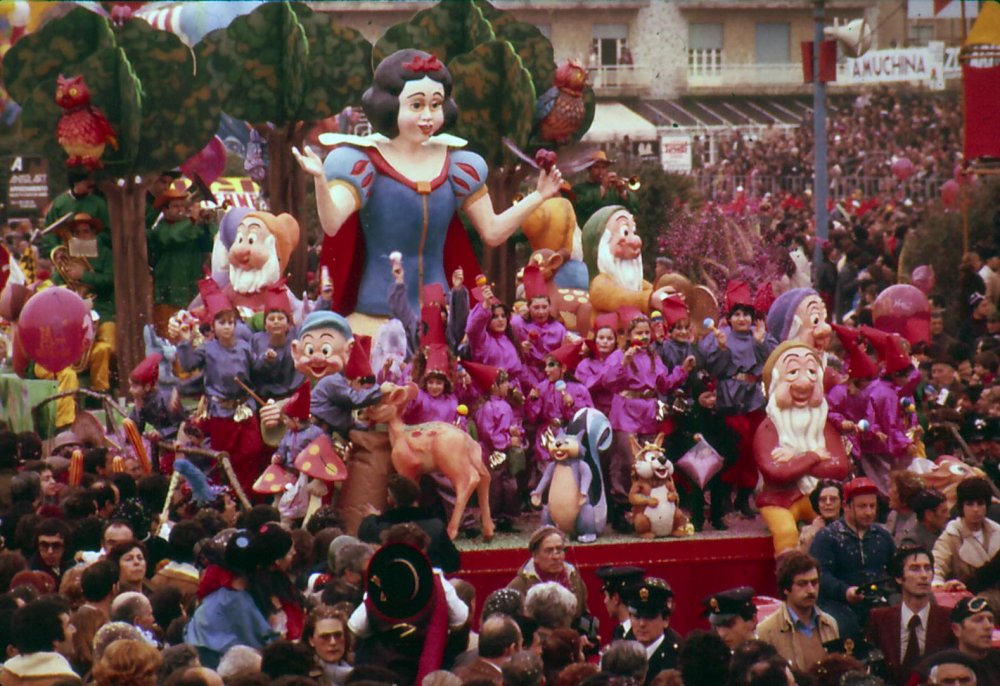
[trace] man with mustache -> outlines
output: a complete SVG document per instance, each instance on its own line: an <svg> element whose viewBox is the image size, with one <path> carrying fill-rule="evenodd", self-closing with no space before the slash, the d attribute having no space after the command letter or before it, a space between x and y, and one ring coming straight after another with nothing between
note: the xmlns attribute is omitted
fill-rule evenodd
<svg viewBox="0 0 1000 686"><path fill-rule="evenodd" d="M816 606L819 591L820 571L817 561L807 554L797 550L787 552L779 561L776 574L778 590L785 598L779 609L759 624L757 633L759 639L774 646L778 653L796 669L804 672L828 655L823 643L839 638L839 630L836 620Z"/></svg>
<svg viewBox="0 0 1000 686"><path fill-rule="evenodd" d="M892 681L898 684L906 683L914 667L923 656L930 655L953 645L949 610L932 602L931 582L933 577L933 565L931 554L923 547L906 547L898 550L890 566L890 572L901 589L902 600L899 605L878 608L872 611L867 629L867 639L870 645L877 647L883 652Z"/></svg>

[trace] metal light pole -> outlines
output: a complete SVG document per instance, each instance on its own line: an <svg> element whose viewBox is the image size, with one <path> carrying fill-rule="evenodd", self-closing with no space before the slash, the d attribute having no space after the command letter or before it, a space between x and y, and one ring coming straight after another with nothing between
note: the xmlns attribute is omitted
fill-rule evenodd
<svg viewBox="0 0 1000 686"><path fill-rule="evenodd" d="M827 87L821 79L820 62L821 45L824 39L825 0L814 0L814 45L813 54L814 98L814 175L815 229L816 242L813 259L814 285L816 280L816 271L822 261L822 245L828 238L828 179L826 111Z"/></svg>

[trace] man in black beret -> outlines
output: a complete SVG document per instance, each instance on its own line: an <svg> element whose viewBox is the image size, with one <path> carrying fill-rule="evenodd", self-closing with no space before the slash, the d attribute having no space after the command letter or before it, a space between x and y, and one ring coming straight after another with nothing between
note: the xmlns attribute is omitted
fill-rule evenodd
<svg viewBox="0 0 1000 686"><path fill-rule="evenodd" d="M746 641L756 638L757 612L753 599L755 592L751 586L740 586L714 594L702 600L706 614L714 632L720 637L730 650L734 651Z"/></svg>
<svg viewBox="0 0 1000 686"><path fill-rule="evenodd" d="M675 668L683 640L677 632L669 627L669 619L673 609L673 591L666 581L657 577L646 577L639 583L628 588L625 594L631 622L631 628L625 636L625 640L635 640L642 644L646 651L648 660L648 667L645 686L649 686L657 675L663 670Z"/></svg>
<svg viewBox="0 0 1000 686"><path fill-rule="evenodd" d="M610 617L616 624L612 634L612 640L622 639L631 627L628 606L622 596L627 587L640 583L646 571L640 567L630 566L617 567L603 566L596 569L596 574L601 580L605 607Z"/></svg>

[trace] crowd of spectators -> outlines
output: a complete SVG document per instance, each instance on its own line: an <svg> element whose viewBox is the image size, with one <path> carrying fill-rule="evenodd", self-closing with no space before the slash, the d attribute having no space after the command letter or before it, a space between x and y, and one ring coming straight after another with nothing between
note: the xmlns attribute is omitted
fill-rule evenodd
<svg viewBox="0 0 1000 686"><path fill-rule="evenodd" d="M853 96L831 97L828 115L828 162L832 191L846 199L857 187L867 199L876 194L892 197L901 188L891 168L897 158L907 158L914 165L904 192L914 191L922 201L929 194L936 197L942 183L953 177L956 167L961 161L961 111L956 93L918 94L881 88ZM738 186L754 187L755 179L769 179L761 191L786 191L801 196L812 183L814 162L812 117L807 115L797 127L774 126L750 132L737 131L716 138L714 156L708 156L707 141L699 138L694 149L694 159L702 161L695 171L712 180L712 189L733 193Z"/></svg>

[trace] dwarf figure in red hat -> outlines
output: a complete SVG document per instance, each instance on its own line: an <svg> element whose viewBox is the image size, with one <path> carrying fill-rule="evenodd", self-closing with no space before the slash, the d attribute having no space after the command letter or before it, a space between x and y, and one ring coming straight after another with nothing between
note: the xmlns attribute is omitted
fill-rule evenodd
<svg viewBox="0 0 1000 686"><path fill-rule="evenodd" d="M667 435L666 452L674 462L682 459L687 452L704 438L717 450L730 445L729 434L721 418L715 411L715 384L704 370L700 352L695 342L690 312L683 295L678 292L658 298L657 306L662 314L667 337L656 349L667 370L672 371L684 365L685 360L692 357L697 361L684 383L676 388L667 399L667 416L661 430ZM704 527L705 491L710 493L710 519L714 530L724 530L723 512L730 489L722 482L721 473L717 473L702 487L681 468L676 471L676 482L684 487L685 508L691 512L691 522L697 532Z"/></svg>
<svg viewBox="0 0 1000 686"><path fill-rule="evenodd" d="M319 436L324 434L323 429L311 422L310 403L310 388L307 383L303 383L281 408L282 419L286 430L272 458L272 462L290 470L295 469L295 459L303 449Z"/></svg>
<svg viewBox="0 0 1000 686"><path fill-rule="evenodd" d="M823 393L823 367L820 353L804 343L788 340L776 347L763 367L763 380L767 395L767 417L756 430L753 447L756 461L764 480L764 487L757 495L757 504L772 534L776 554L795 548L798 542L797 521L812 521L816 516L808 497L819 480L826 478L841 481L848 477L851 465L837 429L828 419L828 405Z"/></svg>
<svg viewBox="0 0 1000 686"><path fill-rule="evenodd" d="M875 422L869 390L869 386L878 377L878 367L861 346L859 330L836 324L831 324L844 350L844 356L842 373L838 373L837 383L828 390L826 395L829 406L829 418L850 446L850 454L855 459L861 459L861 437L871 431Z"/></svg>
<svg viewBox="0 0 1000 686"><path fill-rule="evenodd" d="M254 401L246 391L251 385L252 352L249 344L236 336L237 313L233 305L212 279L206 278L199 281L199 291L204 306L201 316L201 321L212 326L212 338L196 349L192 343L193 325L183 325L177 317L170 319L169 332L171 339L180 341L177 350L177 359L184 371L202 369L205 392L201 422L203 429L210 439L212 449L229 453L237 476L244 489L249 491L262 468L267 455L254 414Z"/></svg>
<svg viewBox="0 0 1000 686"><path fill-rule="evenodd" d="M264 324L265 330L254 334L250 341L253 357L252 375L255 387L260 396L267 399L278 399L290 396L305 380L303 374L295 369L295 361L291 351L292 306L283 280L267 288L263 296L264 308Z"/></svg>
<svg viewBox="0 0 1000 686"><path fill-rule="evenodd" d="M555 433L560 425L565 426L581 408L593 407L593 401L585 386L574 380L573 373L583 357L584 342L580 341L568 342L545 355L545 380L530 390L525 406L526 414L529 421L537 424L534 459L534 465L539 476L550 456L546 447L545 435Z"/></svg>
<svg viewBox="0 0 1000 686"><path fill-rule="evenodd" d="M140 431L147 425L152 429L145 434L153 440L173 440L187 415L181 403L176 389L168 390L159 387L159 367L163 357L158 352L148 356L132 370L129 379L129 392L134 404L130 417ZM164 473L171 473L171 466L161 453L160 468Z"/></svg>
<svg viewBox="0 0 1000 686"><path fill-rule="evenodd" d="M881 363L881 374L866 388L871 406L871 429L861 435L862 466L866 476L876 483L883 495L887 495L889 484L888 477L890 470L905 469L916 454L916 441L919 437L920 428L916 421L915 414L906 408L915 401L903 394L912 391L915 379L919 379L919 375L907 353L903 339L897 334L891 334L864 325L860 330L862 336L875 350Z"/></svg>
<svg viewBox="0 0 1000 686"><path fill-rule="evenodd" d="M548 289L540 269L537 265L532 264L525 267L523 273L523 283L529 311L528 319L517 315L511 317L511 324L520 342L521 357L526 371L536 383L541 383L547 376L545 369L546 356L564 343L567 331L565 326L556 314L549 299Z"/></svg>
<svg viewBox="0 0 1000 686"><path fill-rule="evenodd" d="M525 467L525 456L522 443L524 434L521 424L508 400L510 393L510 382L506 371L502 369L465 360L462 365L474 384L487 397L475 412L475 425L484 460L490 472L490 509L498 531L514 532L514 524L520 514L520 502L516 477Z"/></svg>
<svg viewBox="0 0 1000 686"><path fill-rule="evenodd" d="M454 391L452 363L447 345L440 343L436 343L425 348L416 360L416 367L419 390L417 395L404 410L403 422L410 425L433 421L454 422L457 416L458 400Z"/></svg>
<svg viewBox="0 0 1000 686"><path fill-rule="evenodd" d="M737 487L736 508L746 516L753 516L753 511L749 501L758 480L758 474L753 452L753 438L757 427L764 418L765 401L760 382L764 363L778 342L767 332L765 322L746 283L734 280L727 284L724 308L729 326L716 327L712 322L711 330L699 343L706 369L716 381L716 411L724 417L727 426L739 436L738 458L735 464L723 474L723 480Z"/></svg>

